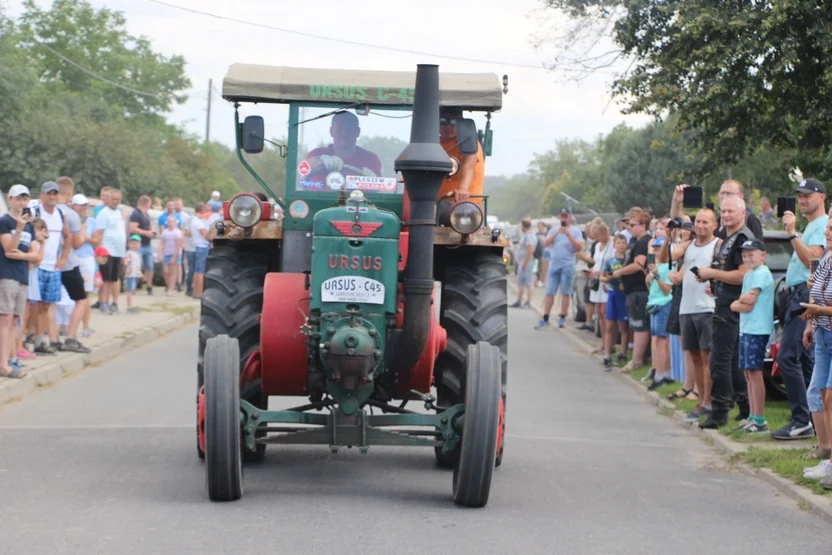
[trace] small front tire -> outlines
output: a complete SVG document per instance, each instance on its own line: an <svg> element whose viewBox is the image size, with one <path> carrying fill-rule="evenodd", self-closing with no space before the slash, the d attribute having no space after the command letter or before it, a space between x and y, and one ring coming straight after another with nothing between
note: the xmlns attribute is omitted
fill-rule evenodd
<svg viewBox="0 0 832 555"><path fill-rule="evenodd" d="M239 344L237 339L225 335L221 335L207 340L203 361L205 376L205 447L206 483L210 499L216 501L232 501L241 498L243 491L242 448L242 433L240 421L239 354Z"/></svg>

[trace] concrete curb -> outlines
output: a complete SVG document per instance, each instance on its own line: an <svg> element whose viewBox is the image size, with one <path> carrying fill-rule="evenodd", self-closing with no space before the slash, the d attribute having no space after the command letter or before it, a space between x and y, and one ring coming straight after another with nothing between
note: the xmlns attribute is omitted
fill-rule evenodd
<svg viewBox="0 0 832 555"><path fill-rule="evenodd" d="M87 368L98 365L138 347L143 346L155 340L198 320L200 310L195 310L190 313L171 317L156 324L146 326L96 345L90 353L68 355L63 360L29 371L27 376L18 380L8 380L0 386L0 407L11 402L18 401L41 388L48 387L67 377L77 374Z"/></svg>
<svg viewBox="0 0 832 555"><path fill-rule="evenodd" d="M808 507L810 511L832 524L832 501L790 481L765 468L756 469L742 462L738 464L738 457L746 453L746 446L711 430L703 430L685 421L685 414L669 401L648 390L630 376L614 369L606 373L611 375L637 393L647 402L656 406L659 414L668 417L693 434L698 435L728 458L734 466L741 469L745 475L757 477L772 486L784 495L802 505ZM598 355L593 355L594 346L583 339L573 330L565 327L551 331L564 332L565 337L586 352L587 356L601 363L604 359ZM532 310L542 316L542 312L537 306L531 306ZM510 289L516 294L516 289L509 284Z"/></svg>

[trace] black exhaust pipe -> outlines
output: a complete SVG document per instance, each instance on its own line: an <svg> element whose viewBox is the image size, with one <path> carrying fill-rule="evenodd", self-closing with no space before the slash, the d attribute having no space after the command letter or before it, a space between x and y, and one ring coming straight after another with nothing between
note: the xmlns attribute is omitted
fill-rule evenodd
<svg viewBox="0 0 832 555"><path fill-rule="evenodd" d="M392 353L392 368L397 371L409 369L419 361L425 347L431 326L430 309L434 284L433 273L433 236L436 214L436 199L443 180L452 169L450 158L439 143L439 74L437 65L419 64L417 68L410 142L396 160L394 168L402 173L411 208L410 221L404 223L409 229L408 256L403 278L404 312L403 328L397 332Z"/></svg>

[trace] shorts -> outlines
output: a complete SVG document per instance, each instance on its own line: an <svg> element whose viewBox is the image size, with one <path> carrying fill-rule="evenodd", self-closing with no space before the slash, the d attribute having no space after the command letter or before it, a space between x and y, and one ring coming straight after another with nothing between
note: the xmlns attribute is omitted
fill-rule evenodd
<svg viewBox="0 0 832 555"><path fill-rule="evenodd" d="M173 261L173 255L164 255L163 258L163 263L164 265L168 265L172 263Z"/></svg>
<svg viewBox="0 0 832 555"><path fill-rule="evenodd" d="M29 271L29 276L28 295L27 297L30 302L40 302L39 272L39 268L34 268Z"/></svg>
<svg viewBox="0 0 832 555"><path fill-rule="evenodd" d="M84 284L84 290L88 293L95 291L95 283L96 265L94 257L88 257L79 259L79 268Z"/></svg>
<svg viewBox="0 0 832 555"><path fill-rule="evenodd" d="M182 251L181 250L176 260L176 264L178 265L182 265L184 260L184 252Z"/></svg>
<svg viewBox="0 0 832 555"><path fill-rule="evenodd" d="M627 306L626 297L622 292L615 290L609 292L606 308L606 321L628 322L629 318L627 312Z"/></svg>
<svg viewBox="0 0 832 555"><path fill-rule="evenodd" d="M208 255L210 250L210 247L197 247L195 250L195 264L194 273L198 273L203 274L206 272Z"/></svg>
<svg viewBox="0 0 832 555"><path fill-rule="evenodd" d="M710 351L712 345L713 313L707 312L708 313L688 314L679 315L680 321L682 344L683 351Z"/></svg>
<svg viewBox="0 0 832 555"><path fill-rule="evenodd" d="M763 370L766 348L770 339L771 335L764 335L746 334L740 333L738 342L739 358L738 368L742 370Z"/></svg>
<svg viewBox="0 0 832 555"><path fill-rule="evenodd" d="M667 332L667 321L672 308L672 302L668 302L660 307L651 307L649 312L650 314L650 328L651 336L662 338L667 338L669 334Z"/></svg>
<svg viewBox="0 0 832 555"><path fill-rule="evenodd" d="M106 263L100 267L101 276L103 282L120 282L122 263L123 258L110 256Z"/></svg>
<svg viewBox="0 0 832 555"><path fill-rule="evenodd" d="M39 268L38 273L39 296L40 302L51 304L58 303L61 298L61 271L50 271Z"/></svg>
<svg viewBox="0 0 832 555"><path fill-rule="evenodd" d="M126 277L125 282L127 292L135 292L139 286L140 278L138 277Z"/></svg>
<svg viewBox="0 0 832 555"><path fill-rule="evenodd" d="M545 296L555 296L558 290L565 296L571 296L574 288L575 270L575 266L568 266L554 269L550 268L548 273L545 291Z"/></svg>
<svg viewBox="0 0 832 555"><path fill-rule="evenodd" d="M626 303L630 326L635 332L650 332L650 319L647 310L648 292L644 291L638 291L626 295Z"/></svg>
<svg viewBox="0 0 832 555"><path fill-rule="evenodd" d="M25 309L28 289L28 284L23 284L16 280L10 279L0 279L0 314L6 315L11 314L18 316L22 316Z"/></svg>
<svg viewBox="0 0 832 555"><path fill-rule="evenodd" d="M62 284L66 289L68 295L71 300L77 302L87 298L87 293L84 286L84 280L79 267L74 268L74 269L61 272L61 280Z"/></svg>
<svg viewBox="0 0 832 555"><path fill-rule="evenodd" d="M153 250L152 246L139 246L138 252L141 257L142 263L142 268L145 272L154 270Z"/></svg>
<svg viewBox="0 0 832 555"><path fill-rule="evenodd" d="M534 273L533 268L531 263L527 265L526 270L524 270L518 266L517 279L517 286L532 286L534 283Z"/></svg>
<svg viewBox="0 0 832 555"><path fill-rule="evenodd" d="M808 407L811 412L820 412L824 410L821 394L821 390L826 389L832 389L832 332L823 328L817 327L814 332L815 339L814 354L815 362L811 380L807 392Z"/></svg>

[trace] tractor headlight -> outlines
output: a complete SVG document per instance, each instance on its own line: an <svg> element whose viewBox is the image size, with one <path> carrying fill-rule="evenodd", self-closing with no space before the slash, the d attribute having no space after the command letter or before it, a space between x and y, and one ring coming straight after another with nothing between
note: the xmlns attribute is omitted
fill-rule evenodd
<svg viewBox="0 0 832 555"><path fill-rule="evenodd" d="M261 219L262 213L262 206L260 201L252 195L240 195L231 200L229 204L229 217L234 224L240 227L252 227Z"/></svg>
<svg viewBox="0 0 832 555"><path fill-rule="evenodd" d="M482 210L476 203L465 200L454 205L450 212L450 224L453 229L462 235L468 235L477 231L482 225L484 219Z"/></svg>

